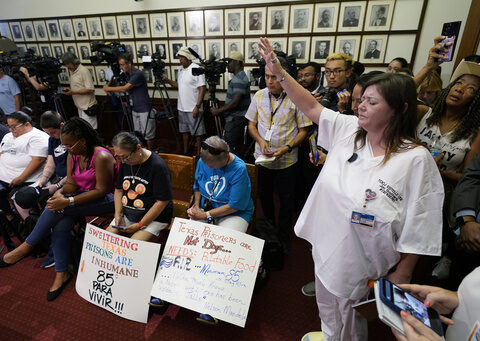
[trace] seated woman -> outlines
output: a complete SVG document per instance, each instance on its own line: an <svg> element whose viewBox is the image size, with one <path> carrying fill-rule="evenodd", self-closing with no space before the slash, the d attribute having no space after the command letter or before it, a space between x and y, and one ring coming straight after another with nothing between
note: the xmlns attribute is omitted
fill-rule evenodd
<svg viewBox="0 0 480 341"><path fill-rule="evenodd" d="M132 239L148 241L159 234L161 230L168 226L171 220L173 211L172 194L169 169L164 160L159 156L147 149L143 148L140 139L131 133L121 132L114 137L112 142L115 152L115 158L121 162L114 194L115 210L115 219L106 230L116 234L120 233L130 235Z"/></svg>
<svg viewBox="0 0 480 341"><path fill-rule="evenodd" d="M58 297L72 277L67 271L68 262L71 249L71 231L77 219L87 216L103 215L114 211L112 190L117 168L114 157L101 143L96 132L89 123L78 117L72 117L61 129L61 141L69 153L67 157L67 179L64 187L55 193L47 202L47 207L42 213L34 229L24 242L19 247L0 258L0 267L6 267L14 264L24 257L53 229L52 240L55 261L56 275L55 279L47 294L47 300L52 301Z"/></svg>
<svg viewBox="0 0 480 341"><path fill-rule="evenodd" d="M33 184L39 181L42 173L42 167L48 155L48 135L32 126L31 117L21 111L10 114L7 118L7 122L10 132L3 137L0 147L0 209L2 212L2 222L0 229L6 245L9 251L14 249L14 245L5 229L5 222L13 219L11 207L8 198L8 194L12 195L23 186Z"/></svg>
<svg viewBox="0 0 480 341"><path fill-rule="evenodd" d="M197 164L194 187L194 205L186 211L191 219L196 220L203 220L213 224L243 232L247 230L250 221L253 213L253 201L251 198L251 186L245 163L235 155L229 152L229 146L225 141L216 136L212 136L201 143L200 159Z"/></svg>

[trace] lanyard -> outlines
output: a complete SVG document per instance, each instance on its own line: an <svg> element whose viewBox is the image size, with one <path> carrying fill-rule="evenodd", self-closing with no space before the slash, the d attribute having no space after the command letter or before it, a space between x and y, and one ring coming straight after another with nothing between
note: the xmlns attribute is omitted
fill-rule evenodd
<svg viewBox="0 0 480 341"><path fill-rule="evenodd" d="M284 91L280 96L280 101L277 106L274 112L272 109L272 96L270 92L269 93L269 99L271 115L270 118L269 129L271 129L273 122L274 117L278 110L281 106L285 97L286 97Z"/></svg>

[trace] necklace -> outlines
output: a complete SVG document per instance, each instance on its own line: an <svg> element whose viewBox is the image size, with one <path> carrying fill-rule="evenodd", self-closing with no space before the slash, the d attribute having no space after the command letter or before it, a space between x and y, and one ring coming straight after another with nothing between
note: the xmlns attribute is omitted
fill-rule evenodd
<svg viewBox="0 0 480 341"><path fill-rule="evenodd" d="M143 164L143 152L140 153L141 160L140 164L134 176L133 172L133 168L132 165L130 165L132 178L132 184L135 184L135 178L136 178L138 174L142 164Z"/></svg>

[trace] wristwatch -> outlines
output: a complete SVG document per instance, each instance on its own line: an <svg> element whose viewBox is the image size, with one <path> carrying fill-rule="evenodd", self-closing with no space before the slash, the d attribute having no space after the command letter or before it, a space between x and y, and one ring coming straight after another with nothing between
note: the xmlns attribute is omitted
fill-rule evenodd
<svg viewBox="0 0 480 341"><path fill-rule="evenodd" d="M75 201L73 196L70 196L69 198L70 206L74 206L75 205Z"/></svg>
<svg viewBox="0 0 480 341"><path fill-rule="evenodd" d="M196 108L200 109L201 105L197 105L199 104L195 105Z"/></svg>
<svg viewBox="0 0 480 341"><path fill-rule="evenodd" d="M209 211L206 212L207 221L208 223L212 223L213 221L213 219Z"/></svg>
<svg viewBox="0 0 480 341"><path fill-rule="evenodd" d="M291 152L292 152L293 149L291 145L287 144L286 146L287 146L289 154Z"/></svg>
<svg viewBox="0 0 480 341"><path fill-rule="evenodd" d="M467 216L461 216L456 218L456 223L458 228L460 228L464 226L467 222L470 222L475 221L475 217L466 215Z"/></svg>

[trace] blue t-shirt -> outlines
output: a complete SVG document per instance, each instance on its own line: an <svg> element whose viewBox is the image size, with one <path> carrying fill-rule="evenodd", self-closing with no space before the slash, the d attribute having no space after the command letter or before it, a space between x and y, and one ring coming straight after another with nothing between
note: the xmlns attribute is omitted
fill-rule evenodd
<svg viewBox="0 0 480 341"><path fill-rule="evenodd" d="M234 117L244 117L249 107L250 103L250 82L246 73L242 70L232 78L232 79L229 83L226 96L225 104L228 104L233 98L234 94L238 94L242 95L242 99L236 108L230 110L225 114L225 118L226 122L232 121Z"/></svg>
<svg viewBox="0 0 480 341"><path fill-rule="evenodd" d="M55 165L55 172L58 178L62 178L66 176L67 168L66 164L67 160L67 152L63 145L61 144L61 140L53 137L49 137L48 144L48 155L52 155Z"/></svg>
<svg viewBox="0 0 480 341"><path fill-rule="evenodd" d="M6 116L16 111L15 102L14 96L21 93L20 89L14 79L6 75L0 79L0 107L3 111Z"/></svg>
<svg viewBox="0 0 480 341"><path fill-rule="evenodd" d="M193 190L201 193L201 197L200 208L203 208L205 200L210 199L213 207L216 208L227 204L232 208L238 210L230 215L240 216L249 223L253 213L253 201L251 198L251 184L244 161L235 156L233 161L226 166L216 169L211 169L200 159L197 164L195 179Z"/></svg>
<svg viewBox="0 0 480 341"><path fill-rule="evenodd" d="M147 85L147 82L143 73L138 68L131 75L127 73L127 82L134 86L129 92L132 101L132 105L133 111L140 113L144 112L148 112L150 109L150 102Z"/></svg>

